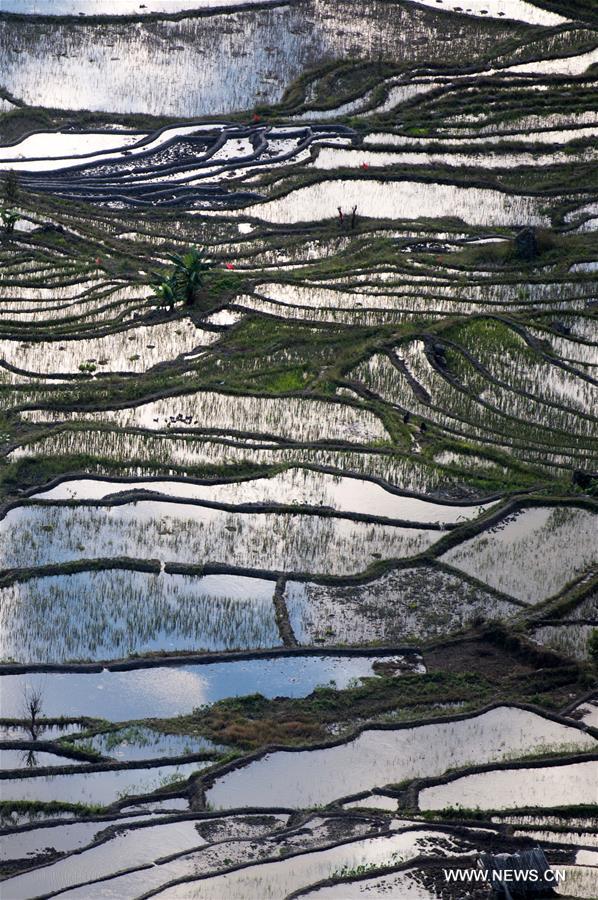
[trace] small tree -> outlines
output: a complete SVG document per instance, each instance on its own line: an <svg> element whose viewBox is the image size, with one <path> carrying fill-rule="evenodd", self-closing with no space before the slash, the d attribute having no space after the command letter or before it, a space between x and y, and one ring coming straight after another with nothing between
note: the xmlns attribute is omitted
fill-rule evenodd
<svg viewBox="0 0 598 900"><path fill-rule="evenodd" d="M43 706L43 691L39 688L32 688L24 691L24 714L27 721L27 728L31 734L32 740L36 741L40 730L39 721Z"/></svg>
<svg viewBox="0 0 598 900"><path fill-rule="evenodd" d="M594 628L590 633L588 640L588 650L590 657L597 666L598 664L598 628Z"/></svg>

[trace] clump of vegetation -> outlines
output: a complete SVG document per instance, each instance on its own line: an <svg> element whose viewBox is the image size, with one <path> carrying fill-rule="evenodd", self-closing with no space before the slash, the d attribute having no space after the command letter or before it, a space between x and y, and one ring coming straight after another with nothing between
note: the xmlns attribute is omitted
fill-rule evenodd
<svg viewBox="0 0 598 900"><path fill-rule="evenodd" d="M187 306L193 306L203 285L206 272L213 267L213 263L206 261L202 251L197 248L193 248L183 254L173 254L168 257L173 265L172 270L164 277L154 276L152 283L154 294L160 304L173 310L176 302L181 301Z"/></svg>
<svg viewBox="0 0 598 900"><path fill-rule="evenodd" d="M11 206L15 205L19 196L19 187L17 173L11 168L6 174L3 180L3 198L6 205Z"/></svg>
<svg viewBox="0 0 598 900"><path fill-rule="evenodd" d="M173 311L176 301L176 288L171 275L166 278L152 284L152 290L159 306L167 307L169 311Z"/></svg>
<svg viewBox="0 0 598 900"><path fill-rule="evenodd" d="M17 176L14 170L10 169L6 174L3 180L3 203L0 209L0 218L2 223L4 234L10 235L14 232L15 226L20 217L18 212L14 208L19 196L19 189Z"/></svg>
<svg viewBox="0 0 598 900"><path fill-rule="evenodd" d="M31 823L37 820L67 814L77 818L94 817L105 813L105 807L98 804L88 804L57 801L34 801L6 800L0 802L0 824L4 827L12 827L20 817L27 817Z"/></svg>
<svg viewBox="0 0 598 900"><path fill-rule="evenodd" d="M6 235L11 235L14 231L15 226L20 217L18 213L14 210L5 208L0 211L0 217L2 220L3 230Z"/></svg>

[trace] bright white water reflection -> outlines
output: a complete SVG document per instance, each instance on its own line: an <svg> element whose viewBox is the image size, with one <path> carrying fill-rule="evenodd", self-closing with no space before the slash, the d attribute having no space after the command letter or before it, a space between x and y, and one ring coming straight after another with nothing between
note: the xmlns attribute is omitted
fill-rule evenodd
<svg viewBox="0 0 598 900"><path fill-rule="evenodd" d="M23 413L23 418L33 421L72 421L79 420L109 423L121 427L141 428L154 431L171 431L208 428L224 431L241 431L254 434L278 436L297 441L313 441L333 439L361 442L387 439L387 434L380 420L370 411L343 404L293 397L273 398L223 394L209 391L200 392L170 397L124 409L82 413L44 410Z"/></svg>
<svg viewBox="0 0 598 900"><path fill-rule="evenodd" d="M330 802L340 797L412 778L438 775L450 768L495 761L550 745L560 748L565 743L577 747L591 748L597 743L589 735L518 708L501 707L464 720L392 730L367 730L355 739L339 746L313 751L281 751L272 753L246 766L223 775L206 793L207 800L217 808L248 805L267 806L275 802L298 808ZM309 776L317 770L318 779Z"/></svg>
<svg viewBox="0 0 598 900"><path fill-rule="evenodd" d="M238 576L216 575L196 578L180 575L154 574L115 569L36 579L18 583L0 591L2 600L0 656L27 662L58 662L75 659L107 659L154 651L192 651L275 646L281 643L272 600L275 582Z"/></svg>
<svg viewBox="0 0 598 900"><path fill-rule="evenodd" d="M420 855L436 835L432 830L422 830L367 838L327 849L251 866L226 874L184 883L160 892L158 897L185 900L196 897L205 900L278 900L301 888L319 882L344 868L352 869L364 866L381 867ZM151 870L96 885L94 897L127 900L137 897L150 888L156 889L174 879L188 877L197 878L210 872L209 857L204 851L196 854L190 854L172 862L154 866ZM64 900L87 900L89 887L68 892ZM238 846L235 855L230 852L236 848L229 844L228 854L234 858L242 848ZM221 861L211 869L230 867L230 857L227 865ZM280 846L272 848L270 856L280 856Z"/></svg>
<svg viewBox="0 0 598 900"><path fill-rule="evenodd" d="M119 820L100 822L80 822L47 827L40 827L7 835L3 835L0 850L0 859L20 859L37 855L50 848L60 852L67 852L92 842L95 836L113 824L117 821L125 827L131 820L139 821L138 817L126 817Z"/></svg>
<svg viewBox="0 0 598 900"><path fill-rule="evenodd" d="M201 846L206 843L197 830L197 823L193 821L180 821L174 823L138 828L124 828L118 835L108 842L57 862L51 867L25 874L10 880L5 886L9 900L25 900L40 893L61 890L79 881L99 878L119 870L146 864L158 856L163 856ZM91 886L89 896L94 897Z"/></svg>
<svg viewBox="0 0 598 900"><path fill-rule="evenodd" d="M418 797L421 810L441 809L448 806L476 809L503 809L523 807L550 807L576 805L595 802L598 779L598 761L588 761L569 765L540 768L505 769L469 775L445 784L424 789Z"/></svg>
<svg viewBox="0 0 598 900"><path fill-rule="evenodd" d="M24 341L0 341L0 358L19 369L41 375L86 372L97 375L109 372L142 372L161 362L166 362L200 347L204 347L217 341L220 335L214 332L196 328L189 318L179 322L133 328L96 338L71 341L38 341L29 343Z"/></svg>
<svg viewBox="0 0 598 900"><path fill-rule="evenodd" d="M177 497L233 504L262 503L291 504L327 507L337 510L425 523L455 523L477 517L493 504L459 505L441 504L392 493L374 482L298 468L293 468L268 478L261 478L224 484L202 485L184 481L118 481L87 479L69 480L34 496L48 500L74 499L79 500L104 498L119 492L131 490L146 490Z"/></svg>
<svg viewBox="0 0 598 900"><path fill-rule="evenodd" d="M297 189L278 199L268 201L244 210L244 215L250 213L265 221L280 224L338 218L337 207L350 214L352 207L357 206L357 215L378 218L404 219L456 217L472 225L513 225L525 222L531 225L550 224L547 216L540 212L541 200L530 196L511 195L491 189L459 186L447 184L400 181L387 182L361 179L333 179Z"/></svg>
<svg viewBox="0 0 598 900"><path fill-rule="evenodd" d="M415 0L420 4L432 7L437 11L457 12L476 16L505 17L535 25L551 26L560 24L568 21L562 16L545 10L530 2L523 0Z"/></svg>
<svg viewBox="0 0 598 900"><path fill-rule="evenodd" d="M206 761L178 765L110 771L96 773L26 777L12 780L6 779L2 781L2 800L21 800L108 805L125 796L145 794L187 778L192 774L199 771L206 766Z"/></svg>
<svg viewBox="0 0 598 900"><path fill-rule="evenodd" d="M443 557L445 561L505 592L527 603L533 603L557 593L568 582L591 566L596 560L595 542L591 538L595 534L596 520L592 512L583 509L545 507L524 510L506 519L497 526L448 551ZM563 567L563 559L567 559L567 565Z"/></svg>
<svg viewBox="0 0 598 900"><path fill-rule="evenodd" d="M233 513L206 507L163 501L142 501L106 508L82 507L22 507L11 510L0 524L0 535L4 540L4 567L20 566L25 558L30 567L79 559L124 556L137 559L152 559L190 564L220 563L249 569L340 574L363 571L375 558L397 558L415 555L430 546L440 536L438 531L352 521L348 519L286 513Z"/></svg>
<svg viewBox="0 0 598 900"><path fill-rule="evenodd" d="M178 21L150 21L104 23L101 29L93 28L84 17L74 23L49 22L42 29L35 20L2 23L2 84L16 97L34 105L68 109L87 109L189 117L252 109L258 103L277 103L290 83L309 68L329 60L365 58L387 52L406 62L433 58L438 53L449 64L471 47L472 33L447 16L438 24L431 21L429 10L399 8L374 0L365 7L336 0L305 0L300 4L270 4L264 8L231 11L223 15L216 8L214 16L185 17ZM495 37L471 19L478 46L489 49ZM101 1L104 8L114 8L118 0ZM126 8L132 0L117 4Z"/></svg>
<svg viewBox="0 0 598 900"><path fill-rule="evenodd" d="M0 11L38 15L131 15L145 15L158 12L169 13L209 9L221 7L239 7L245 5L250 0L146 0L142 3L137 0L0 0ZM277 2L277 0L265 0L265 2Z"/></svg>
<svg viewBox="0 0 598 900"><path fill-rule="evenodd" d="M146 135L138 132L133 133L113 132L95 132L91 131L82 133L62 132L38 132L24 138L15 144L0 144L0 163L22 159L33 159L40 157L51 159L89 153L97 153L131 145L141 140ZM0 0L0 11L4 10L4 0Z"/></svg>
<svg viewBox="0 0 598 900"><path fill-rule="evenodd" d="M22 697L33 688L39 689L43 697L43 713L45 717L76 716L92 716L114 721L155 717L169 717L191 713L194 708L225 698L260 693L267 697L283 696L296 697L307 695L319 684L332 684L340 689L346 687L352 680L374 675L372 664L380 657L372 656L303 656L265 658L193 665L162 666L124 671L110 671L105 669L100 673L38 673L0 676L0 717L22 717Z"/></svg>
<svg viewBox="0 0 598 900"><path fill-rule="evenodd" d="M196 328L190 318L178 321L129 329L100 337L87 339L32 342L9 340L0 340L0 358L19 369L42 375L67 373L76 374L80 371L99 374L103 372L142 372L161 362L172 360L180 355L189 353L199 346L207 346L218 340L220 334Z"/></svg>
<svg viewBox="0 0 598 900"><path fill-rule="evenodd" d="M558 868L564 871L566 875L565 881L554 886L558 895L574 896L580 900L594 900L596 893L596 881L597 873L595 867L579 865L574 865L570 866L558 866Z"/></svg>

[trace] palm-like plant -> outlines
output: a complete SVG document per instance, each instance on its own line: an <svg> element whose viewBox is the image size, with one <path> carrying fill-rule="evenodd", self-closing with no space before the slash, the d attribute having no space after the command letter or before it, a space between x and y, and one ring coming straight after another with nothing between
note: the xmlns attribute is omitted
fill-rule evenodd
<svg viewBox="0 0 598 900"><path fill-rule="evenodd" d="M177 298L176 288L171 277L152 284L152 289L159 305L168 307L172 312Z"/></svg>
<svg viewBox="0 0 598 900"><path fill-rule="evenodd" d="M174 266L174 272L172 278L177 296L185 300L186 305L192 306L194 302L196 292L202 285L205 272L211 268L211 264L204 260L202 252L198 248L193 248L182 255L176 254L168 256Z"/></svg>
<svg viewBox="0 0 598 900"><path fill-rule="evenodd" d="M2 220L3 227L5 234L9 235L13 233L16 223L20 217L16 211L4 208L0 212L0 217Z"/></svg>

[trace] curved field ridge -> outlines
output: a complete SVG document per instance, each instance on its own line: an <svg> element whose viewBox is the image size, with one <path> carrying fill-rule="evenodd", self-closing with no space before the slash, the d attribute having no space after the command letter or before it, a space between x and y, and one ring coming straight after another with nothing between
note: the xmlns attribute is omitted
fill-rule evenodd
<svg viewBox="0 0 598 900"><path fill-rule="evenodd" d="M270 804L274 796L286 805L299 808L332 801L346 795L393 783L440 774L448 769L489 762L551 746L559 748L565 743L576 748L593 748L596 743L594 738L522 709L499 707L481 715L459 721L392 730L367 730L347 744L311 751L277 751L221 776L206 791L206 801L221 809L231 805L248 806ZM314 765L322 778L315 783L307 777L307 771L314 771Z"/></svg>
<svg viewBox="0 0 598 900"><path fill-rule="evenodd" d="M448 551L443 558L452 565L527 603L532 603L558 592L566 582L595 565L598 561L591 537L596 527L595 515L587 510L537 508L523 511L511 519L506 519L496 528ZM567 557L567 570L563 569L561 553Z"/></svg>
<svg viewBox="0 0 598 900"><path fill-rule="evenodd" d="M80 500L103 499L115 494L136 490L156 492L163 495L226 503L238 503L291 504L299 506L321 506L343 511L421 522L453 523L475 517L490 508L492 504L464 505L448 505L393 493L374 483L359 479L336 476L314 471L295 468L271 477L224 484L204 485L173 481L136 481L128 482L86 479L64 481L57 486L33 495L31 499L56 500Z"/></svg>
<svg viewBox="0 0 598 900"><path fill-rule="evenodd" d="M424 810L438 809L445 806L470 808L515 809L519 807L529 807L548 808L557 806L581 804L592 797L598 773L598 760L533 769L519 768L515 770L503 769L465 776L442 785L426 788L420 793L419 800L420 808Z"/></svg>

